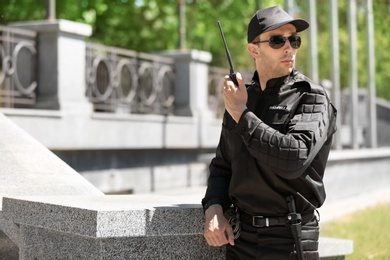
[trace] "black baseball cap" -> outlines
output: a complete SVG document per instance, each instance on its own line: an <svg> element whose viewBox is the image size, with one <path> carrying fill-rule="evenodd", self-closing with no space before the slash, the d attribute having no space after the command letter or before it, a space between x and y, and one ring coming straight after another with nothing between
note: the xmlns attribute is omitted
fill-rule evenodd
<svg viewBox="0 0 390 260"><path fill-rule="evenodd" d="M286 24L293 24L296 28L297 32L304 31L309 27L309 23L302 19L295 19L286 12L276 5L272 7L258 10L253 16L250 21L248 25L248 31L247 40L249 44L260 34L272 30L276 29Z"/></svg>

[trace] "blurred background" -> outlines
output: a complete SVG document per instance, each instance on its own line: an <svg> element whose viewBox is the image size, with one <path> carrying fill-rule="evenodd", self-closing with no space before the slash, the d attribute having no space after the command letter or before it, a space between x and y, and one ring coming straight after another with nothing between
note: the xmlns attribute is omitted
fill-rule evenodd
<svg viewBox="0 0 390 260"><path fill-rule="evenodd" d="M389 203L390 141L390 73L390 0L347 0L343 1L287 0L227 0L223 1L187 0L168 1L156 0L60 0L0 0L0 112L27 132L105 194L145 194L154 193L195 197L199 203L205 190L209 164L218 143L221 126L221 116L224 110L221 92L223 77L230 70L217 22L221 22L236 70L242 73L246 82L250 82L255 65L246 50L247 24L257 9L277 5L285 8L292 16L307 19L311 27L301 34L303 42L297 57L296 68L325 87L338 111L338 127L325 176L328 198L323 210L326 222L379 203ZM389 212L386 206L377 213L368 213L368 219L378 214L380 223L388 222ZM335 233L348 225L344 223L329 235L345 237L343 233ZM363 236L359 233L349 238L359 241ZM364 218L361 225L375 222ZM390 239L379 236L376 243ZM361 249L370 237L356 247Z"/></svg>
<svg viewBox="0 0 390 260"><path fill-rule="evenodd" d="M204 50L211 53L213 58L209 65L220 67L227 67L227 62L217 25L217 20L221 21L236 68L241 71L253 68L252 60L246 52L246 32L248 21L258 8L279 5L283 7L295 16L312 21L309 12L315 5L316 39L318 62L318 78L323 79L330 79L332 67L331 57L332 25L331 1L285 0L248 0L214 1L192 0L167 1L151 0L81 0L77 2L66 0L55 2L55 18L74 21L91 25L93 32L87 41L150 53L167 50L186 49ZM390 92L387 88L390 76L387 72L390 68L390 54L388 50L390 39L388 25L390 21L389 12L389 0L375 0L372 6L373 12L374 34L367 35L367 0L355 0L356 10L354 20L357 30L356 36L358 81L359 86L364 88L368 85L369 77L367 70L368 55L367 50L367 43L373 36L375 44L375 80L378 97L390 100ZM48 1L36 0L3 0L0 4L0 24L5 25L18 21L29 21L45 19L48 15L46 6ZM338 22L337 26L340 57L340 83L343 89L349 86L348 72L349 68L349 59L348 55L351 45L348 19L349 1L335 1L337 8ZM310 70L309 55L309 39L304 35L301 49L298 56L297 68L307 74Z"/></svg>

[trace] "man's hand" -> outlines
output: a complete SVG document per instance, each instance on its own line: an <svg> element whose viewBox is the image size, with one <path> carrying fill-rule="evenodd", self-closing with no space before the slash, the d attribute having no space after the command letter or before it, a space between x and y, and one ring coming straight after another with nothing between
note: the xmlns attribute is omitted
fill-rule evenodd
<svg viewBox="0 0 390 260"><path fill-rule="evenodd" d="M247 95L247 91L241 75L242 74L238 73L236 75L237 82L240 84L238 88L229 77L230 76L225 76L224 81L223 95L226 109L233 119L238 123L239 120L242 114L247 107L246 106L248 96Z"/></svg>
<svg viewBox="0 0 390 260"><path fill-rule="evenodd" d="M214 204L210 206L205 212L204 236L207 242L211 246L221 246L229 243L234 246L234 236L232 228L225 217L223 213L222 206Z"/></svg>

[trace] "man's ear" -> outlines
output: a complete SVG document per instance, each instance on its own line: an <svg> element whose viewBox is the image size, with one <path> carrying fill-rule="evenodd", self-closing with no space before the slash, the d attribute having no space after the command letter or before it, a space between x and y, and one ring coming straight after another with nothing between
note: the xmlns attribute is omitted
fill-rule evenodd
<svg viewBox="0 0 390 260"><path fill-rule="evenodd" d="M250 43L247 45L247 49L250 54L254 59L258 58L259 55L258 50L259 52L258 47L256 44L254 44Z"/></svg>

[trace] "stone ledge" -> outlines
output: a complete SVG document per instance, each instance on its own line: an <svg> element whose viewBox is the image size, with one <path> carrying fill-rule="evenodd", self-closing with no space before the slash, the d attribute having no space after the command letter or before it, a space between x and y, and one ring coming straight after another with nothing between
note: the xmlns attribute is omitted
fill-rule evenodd
<svg viewBox="0 0 390 260"><path fill-rule="evenodd" d="M194 204L190 203L184 204L174 198L155 195L109 195L105 196L26 196L10 198L3 198L3 217L16 223L30 225L80 235L94 237L126 237L194 234L199 234L203 227L203 212L200 204Z"/></svg>
<svg viewBox="0 0 390 260"><path fill-rule="evenodd" d="M184 259L177 256L185 256L185 259L215 259L224 259L224 247L216 248L207 246L202 236L203 224L203 212L200 204L188 199L157 195L110 195L106 196L25 196L9 198L3 198L3 218L19 225L24 243L20 245L20 251L23 256L32 258L45 259L49 256L61 256L78 257L90 255L94 259L110 259L114 256L127 257L131 256L140 259ZM349 240L326 238L320 238L320 253L321 259L335 259L353 253L353 242Z"/></svg>
<svg viewBox="0 0 390 260"><path fill-rule="evenodd" d="M321 258L325 258L330 259L333 257L337 256L348 255L353 253L353 241L351 240L332 238L324 237L320 237L319 242L319 253Z"/></svg>

